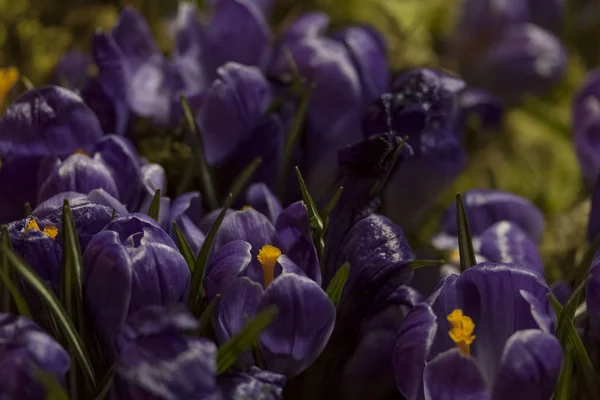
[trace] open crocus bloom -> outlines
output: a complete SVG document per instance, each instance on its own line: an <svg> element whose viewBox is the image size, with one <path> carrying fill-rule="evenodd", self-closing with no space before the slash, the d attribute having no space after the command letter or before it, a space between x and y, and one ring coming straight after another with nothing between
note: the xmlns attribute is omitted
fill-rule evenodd
<svg viewBox="0 0 600 400"><path fill-rule="evenodd" d="M399 389L408 400L421 399L524 399L548 399L553 392L562 362L562 352L560 344L552 332L555 319L546 296L549 290L545 283L535 274L510 264L481 263L458 275L451 275L445 278L428 301L417 305L409 313L397 334L394 355L394 364L396 383Z"/></svg>

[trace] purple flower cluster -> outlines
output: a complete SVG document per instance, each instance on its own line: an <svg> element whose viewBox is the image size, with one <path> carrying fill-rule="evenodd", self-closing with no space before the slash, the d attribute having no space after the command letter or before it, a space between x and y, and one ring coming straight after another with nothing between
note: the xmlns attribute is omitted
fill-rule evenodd
<svg viewBox="0 0 600 400"><path fill-rule="evenodd" d="M396 73L388 69L385 40L373 27L358 25L334 31L326 13L305 13L276 38L267 24L271 1L212 0L202 12L183 2L169 25L175 48L168 58L158 48L142 15L126 7L112 31L94 34L91 57L71 52L59 64L55 74L70 87L48 86L24 91L0 118L0 223L5 224L0 251L0 295L0 338L0 398L45 399L54 390L68 390L73 398L156 399L406 399L410 400L509 399L551 399L563 369L562 323L552 304L553 294L564 304L570 301L571 281L549 287L538 247L544 231L544 215L533 203L517 195L494 189L471 189L446 211L427 249L446 258L444 266L419 268L421 249L408 244L442 191L450 187L467 162L466 139L474 116L485 130L502 127L504 100L545 89L562 75L565 53L553 34L560 20L563 2L465 1L455 45L465 80L438 69L416 68ZM218 187L232 187L238 202L219 207L209 204L206 187L171 197L165 169L139 155L133 127L143 118L152 127L169 133L184 125L186 104L190 105L203 153L189 166L192 173L218 176ZM600 155L594 141L598 80L592 75L575 101L574 139L584 172L592 183L599 179ZM600 339L600 258L597 254L587 276L586 314L594 344ZM587 236L592 240L600 231L600 184L596 185ZM263 161L241 189L231 182L258 156ZM66 335L58 328L66 323L54 313L63 307L75 316ZM299 165L300 185L293 184L291 165ZM15 315L23 298L31 315ZM72 336L80 337L86 348L74 348ZM98 67L97 76L85 73L90 63ZM324 207L338 185L344 188ZM80 275L71 281L67 275L78 268ZM82 359L92 353L89 369ZM72 255L74 243L79 245L80 254ZM31 283L37 278L46 291ZM69 284L77 286L72 299ZM465 259L477 261L465 268ZM49 298L59 305L48 307Z"/></svg>

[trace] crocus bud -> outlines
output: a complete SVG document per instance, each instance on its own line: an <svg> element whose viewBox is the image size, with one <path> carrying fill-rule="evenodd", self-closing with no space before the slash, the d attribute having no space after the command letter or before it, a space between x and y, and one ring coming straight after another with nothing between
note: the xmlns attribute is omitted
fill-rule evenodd
<svg viewBox="0 0 600 400"><path fill-rule="evenodd" d="M43 331L32 321L26 318L0 312L0 366L0 397L9 399L24 399L41 400L46 398L46 392L41 382L40 373L50 374L60 382L64 381L64 376L70 366L70 359L68 354L53 338Z"/></svg>
<svg viewBox="0 0 600 400"><path fill-rule="evenodd" d="M120 397L133 400L152 399L189 399L194 398L212 400L221 399L216 383L216 346L210 340L185 335L198 327L198 321L182 307L175 306L169 307L152 306L143 308L130 317L118 336L117 343L116 380L114 390Z"/></svg>
<svg viewBox="0 0 600 400"><path fill-rule="evenodd" d="M84 295L86 303L100 337L109 348L128 317L144 306L151 305L168 305L185 302L189 294L190 278L189 268L170 237L152 220L143 214L132 214L128 216L117 218L110 223L91 240L83 255L84 273Z"/></svg>

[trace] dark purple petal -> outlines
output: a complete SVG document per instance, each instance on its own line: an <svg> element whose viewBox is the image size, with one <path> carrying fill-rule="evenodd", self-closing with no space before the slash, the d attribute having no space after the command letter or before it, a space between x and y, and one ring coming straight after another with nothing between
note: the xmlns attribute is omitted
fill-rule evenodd
<svg viewBox="0 0 600 400"><path fill-rule="evenodd" d="M425 303L422 303L415 306L406 316L396 336L396 342L393 355L394 374L397 387L407 400L416 400L422 398L423 384L423 374L430 348L433 342L437 329L436 317L430 306Z"/></svg>
<svg viewBox="0 0 600 400"><path fill-rule="evenodd" d="M301 202L296 202L287 207L279 216L275 225L278 234L281 240L285 254L291 258L304 272L304 274L320 285L321 283L321 273L320 266L316 250L313 242L309 220L306 206Z"/></svg>
<svg viewBox="0 0 600 400"><path fill-rule="evenodd" d="M112 209L115 210L115 216L123 216L129 213L124 205L102 189L95 189L88 193L87 197L92 203L97 204L103 205Z"/></svg>
<svg viewBox="0 0 600 400"><path fill-rule="evenodd" d="M426 365L423 377L425 398L432 400L485 400L489 399L489 395L486 390L486 382L473 357L463 355L459 349L453 349L439 355Z"/></svg>
<svg viewBox="0 0 600 400"><path fill-rule="evenodd" d="M257 312L257 308L263 292L262 286L246 277L240 277L233 280L222 295L216 312L216 316L213 320L213 325L218 342L222 344L242 329L249 318L253 318Z"/></svg>
<svg viewBox="0 0 600 400"><path fill-rule="evenodd" d="M363 101L367 105L376 100L388 89L389 81L389 73L384 39L379 32L372 28L364 26L365 27L351 27L344 30L336 37L342 41L346 47L352 59L360 79L363 93Z"/></svg>
<svg viewBox="0 0 600 400"><path fill-rule="evenodd" d="M115 183L116 183L120 199L122 203L133 209L138 204L141 187L140 181L141 177L140 164L138 156L132 143L126 139L115 135L108 135L95 145L93 157L101 161L110 170Z"/></svg>
<svg viewBox="0 0 600 400"><path fill-rule="evenodd" d="M142 182L141 201L138 210L143 213L147 213L150 207L153 198L157 190L160 189L162 194L160 204L159 221L159 225L168 229L166 225L168 221L170 207L171 209L170 199L164 196L167 190L166 174L164 169L161 165L153 163L149 163L141 166L141 178Z"/></svg>
<svg viewBox="0 0 600 400"><path fill-rule="evenodd" d="M477 118L480 128L484 130L497 131L502 127L504 115L504 107L498 98L486 90L468 87L459 93L458 100L459 114L456 123L455 133L462 139L470 119Z"/></svg>
<svg viewBox="0 0 600 400"><path fill-rule="evenodd" d="M102 135L102 131L98 121L93 113L74 92L55 86L47 86L28 91L19 96L7 110L0 120L0 153L2 157L59 155L64 156L73 152L79 148L85 148L99 139Z"/></svg>
<svg viewBox="0 0 600 400"><path fill-rule="evenodd" d="M265 245L272 245L281 249L279 238L272 224L267 217L257 211L250 208L242 211L236 211L225 216L219 230L216 235L213 248L216 250L227 243L236 240L243 240L251 244L254 255Z"/></svg>
<svg viewBox="0 0 600 400"><path fill-rule="evenodd" d="M294 274L282 274L267 287L259 303L258 310L262 310L269 306L273 305L278 308L278 314L276 318L260 335L260 343L269 370L291 376L295 376L304 370L314 362L324 348L333 330L335 319L335 307L324 291L310 279Z"/></svg>
<svg viewBox="0 0 600 400"><path fill-rule="evenodd" d="M572 285L566 282L562 281L556 281L550 285L550 289L555 298L560 302L563 306L566 305L573 293L573 289Z"/></svg>
<svg viewBox="0 0 600 400"><path fill-rule="evenodd" d="M256 183L251 185L250 185L246 192L246 201L248 205L265 215L275 224L282 210L281 204L277 198L264 183Z"/></svg>
<svg viewBox="0 0 600 400"><path fill-rule="evenodd" d="M563 357L561 346L557 338L551 334L535 330L523 330L514 333L507 341L502 356L498 372L494 381L492 396L493 400L509 399L518 400L545 400L550 398L555 389L561 367Z"/></svg>
<svg viewBox="0 0 600 400"><path fill-rule="evenodd" d="M53 83L59 85L66 84L67 88L74 90L82 88L85 84L88 78L88 69L92 63L91 57L87 54L76 50L72 50L63 54L53 71Z"/></svg>
<svg viewBox="0 0 600 400"><path fill-rule="evenodd" d="M217 380L218 385L225 399L267 400L283 400L283 388L286 383L286 377L269 371L259 369L255 367L251 367L246 372L237 372L233 371L220 375Z"/></svg>
<svg viewBox="0 0 600 400"><path fill-rule="evenodd" d="M458 302L465 315L469 316L474 321L476 338L471 348L471 352L477 359L483 373L490 381L495 376L501 358L505 343L515 331L527 329L537 329L538 325L530 311L530 304L520 295L521 291L526 291L536 298L549 316L554 313L545 295L550 291L543 281L536 274L504 264L482 263L463 272L456 282Z"/></svg>
<svg viewBox="0 0 600 400"><path fill-rule="evenodd" d="M128 216L117 218L110 223L99 233L93 237L83 255L84 275L84 294L88 308L105 344L109 346L128 316L147 305L169 305L185 302L189 294L190 284L190 271L184 259L169 236L148 217L138 214L132 214Z"/></svg>
<svg viewBox="0 0 600 400"><path fill-rule="evenodd" d="M600 136L600 70L594 70L587 75L585 81L577 93L573 102L572 109L572 128L575 147L581 170L589 185L593 185L597 180L600 173Z"/></svg>
<svg viewBox="0 0 600 400"><path fill-rule="evenodd" d="M438 333L433 339L427 359L428 361L451 348L456 346L447 333L450 329L451 325L447 319L447 317L451 312L459 307L456 290L456 282L459 275L450 274L442 279L434 292L428 300L432 310L437 319Z"/></svg>
<svg viewBox="0 0 600 400"><path fill-rule="evenodd" d="M170 232L172 239L176 240L175 234L172 227L173 222L176 222L182 231L194 254L198 253L205 239L205 234L197 227L201 219L202 207L202 201L200 192L191 192L182 195L175 199L171 205L166 228Z"/></svg>
<svg viewBox="0 0 600 400"><path fill-rule="evenodd" d="M208 298L212 298L217 294L226 292L229 286L246 266L251 262L252 256L250 251L252 245L242 240L235 240L225 244L212 254L206 266L204 285Z"/></svg>
<svg viewBox="0 0 600 400"><path fill-rule="evenodd" d="M128 66L134 71L142 67L147 61L160 56L160 52L152 36L152 34L147 22L144 17L131 7L126 7L121 13L118 21L112 31L112 36L114 40L123 54L127 58Z"/></svg>
<svg viewBox="0 0 600 400"><path fill-rule="evenodd" d="M211 228L222 210L220 208L211 211L204 215L201 220L198 226L199 226L200 230L204 232L208 232ZM232 214L235 210L229 209L225 212L225 216Z"/></svg>
<svg viewBox="0 0 600 400"><path fill-rule="evenodd" d="M218 77L212 84L205 96L198 117L199 126L203 135L207 160L210 164L218 163L234 151L233 150L251 134L254 128L258 126L272 101L272 94L267 80L257 68L234 63L228 63L218 69ZM235 0L226 0L230 2Z"/></svg>
<svg viewBox="0 0 600 400"><path fill-rule="evenodd" d="M87 195L75 192L63 192L56 195L41 203L33 210L32 215L40 219L43 219L48 217L55 212L61 212L65 199L69 200L70 205L72 210L76 210L80 207L87 205L91 203L105 206L111 209L115 209L117 215L125 215L128 213L124 206L102 189L97 189L92 191Z"/></svg>
<svg viewBox="0 0 600 400"><path fill-rule="evenodd" d="M330 20L329 16L325 13L321 12L311 12L303 15L296 19L292 25L287 29L282 38L283 46L289 43L299 39L323 36L326 32L329 26Z"/></svg>
<svg viewBox="0 0 600 400"><path fill-rule="evenodd" d="M73 154L63 161L57 160L55 164L46 177L41 185L38 196L38 202L43 201L57 194L67 191L73 191L86 194L95 189L103 189L116 198L120 198L118 189L111 173L111 172L98 156L93 158L86 155L78 154Z"/></svg>
<svg viewBox="0 0 600 400"><path fill-rule="evenodd" d="M0 352L2 356L0 374L0 392L4 398L25 399L45 399L46 391L39 379L40 370L53 376L60 382L64 382L64 376L70 366L70 359L68 353L51 336L44 332L31 320L14 315L2 313L0 317Z"/></svg>
<svg viewBox="0 0 600 400"><path fill-rule="evenodd" d="M241 0L219 0L213 11L213 17L205 33L211 50L210 55L221 65L229 61L247 65L256 66L262 69L266 67L269 57L271 36L267 21L260 8L253 1Z"/></svg>
<svg viewBox="0 0 600 400"><path fill-rule="evenodd" d="M133 340L152 335L167 333L187 332L197 328L199 324L198 320L196 319L186 310L184 305L177 305L168 307L152 306L143 308L128 318L127 323L120 332L120 340Z"/></svg>
<svg viewBox="0 0 600 400"><path fill-rule="evenodd" d="M118 340L118 357L116 365L117 389L127 393L126 397L136 400L147 399L167 399L172 400L188 398L198 398L216 400L220 398L216 382L216 356L217 350L215 344L203 338L185 336L183 330L192 325L193 318L179 307L175 310L159 308L150 312L141 309L142 315L135 314L134 326L128 325ZM182 325L182 319L187 322Z"/></svg>
<svg viewBox="0 0 600 400"><path fill-rule="evenodd" d="M540 241L544 226L544 218L540 210L527 200L519 196L506 192L487 189L473 189L463 194L463 200L469 221L472 236L478 236L495 223L501 221L508 221L517 225L536 243ZM457 237L456 214L456 206L452 205L445 211L441 226L441 231Z"/></svg>
<svg viewBox="0 0 600 400"><path fill-rule="evenodd" d="M96 115L104 132L120 135L126 134L129 127L129 122L130 111L129 107L125 101L116 101L109 97L103 89L97 79L91 79L81 92L81 96L85 103Z"/></svg>
<svg viewBox="0 0 600 400"><path fill-rule="evenodd" d="M518 225L504 220L493 225L482 233L480 237L480 245L479 254L490 262L505 263L509 263L524 267L530 271L543 276L544 270L541 258L536 246L523 230Z"/></svg>

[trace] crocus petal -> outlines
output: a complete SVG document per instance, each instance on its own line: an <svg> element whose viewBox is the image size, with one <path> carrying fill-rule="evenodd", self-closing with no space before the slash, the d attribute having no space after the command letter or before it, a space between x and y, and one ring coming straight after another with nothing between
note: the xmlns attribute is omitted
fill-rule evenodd
<svg viewBox="0 0 600 400"><path fill-rule="evenodd" d="M273 226L267 217L257 211L250 208L242 211L237 211L225 216L215 238L214 245L215 250L227 243L234 240L244 240L252 245L253 254L258 252L262 247L268 244L281 248L277 234Z"/></svg>
<svg viewBox="0 0 600 400"><path fill-rule="evenodd" d="M335 319L335 307L324 291L310 279L294 274L282 274L267 287L259 303L258 310L262 310L269 306L273 305L278 308L278 314L275 320L261 333L260 338L261 347L269 370L291 376L297 375L313 363L324 348L333 330Z"/></svg>
<svg viewBox="0 0 600 400"><path fill-rule="evenodd" d="M198 253L205 239L205 234L197 227L201 219L202 207L202 200L199 192L189 192L178 197L172 202L168 218L167 229L175 241L176 239L172 226L173 222L176 222L187 240L194 254Z"/></svg>
<svg viewBox="0 0 600 400"><path fill-rule="evenodd" d="M221 208L210 211L202 217L198 226L202 232L209 232L216 220L222 210ZM235 210L229 209L225 211L225 216L232 214Z"/></svg>
<svg viewBox="0 0 600 400"><path fill-rule="evenodd" d="M298 39L309 37L318 37L324 35L330 23L330 18L326 13L320 12L311 12L303 15L296 19L286 31L282 39L284 45Z"/></svg>
<svg viewBox="0 0 600 400"><path fill-rule="evenodd" d="M250 244L241 240L235 240L225 244L211 255L206 267L204 285L208 297L213 298L216 294L226 292L229 286L246 266L249 264L252 258Z"/></svg>
<svg viewBox="0 0 600 400"><path fill-rule="evenodd" d="M495 223L503 220L515 223L536 243L540 242L544 226L544 218L540 210L527 200L511 193L487 189L473 189L463 194L463 200L470 224L470 231L473 236L478 236ZM452 205L446 210L442 222L442 231L457 237L456 212L456 206Z"/></svg>
<svg viewBox="0 0 600 400"><path fill-rule="evenodd" d="M435 336L430 346L430 350L428 356L428 361L441 353L455 346L454 343L446 333L449 332L451 327L447 317L451 312L459 307L456 291L456 282L459 275L450 274L442 279L439 283L433 294L429 297L429 303L433 312L437 319L438 332L440 333Z"/></svg>
<svg viewBox="0 0 600 400"><path fill-rule="evenodd" d="M246 201L248 205L265 215L270 219L272 223L275 223L282 210L281 204L277 198L264 183L256 183L249 186L246 192Z"/></svg>
<svg viewBox="0 0 600 400"><path fill-rule="evenodd" d="M456 127L455 132L462 140L468 123L471 118L476 117L481 128L485 130L495 131L500 129L503 123L504 111L503 105L498 98L486 90L468 87L458 94L458 105L460 109L455 125Z"/></svg>
<svg viewBox="0 0 600 400"><path fill-rule="evenodd" d="M268 371L259 369L255 367L251 367L246 372L237 372L233 371L220 375L217 380L218 386L226 399L266 400L283 400L283 389L287 380L285 376Z"/></svg>
<svg viewBox="0 0 600 400"><path fill-rule="evenodd" d="M434 339L437 329L436 317L433 311L429 305L425 303L421 303L416 305L406 316L396 336L396 342L393 355L394 374L397 387L407 400L415 400L422 397L422 391L423 373L429 351Z"/></svg>
<svg viewBox="0 0 600 400"><path fill-rule="evenodd" d="M257 68L234 63L228 63L218 69L218 77L212 84L203 100L198 117L198 121L203 135L207 160L209 164L218 163L230 154L260 122L262 118L272 101L272 94L267 80Z"/></svg>
<svg viewBox="0 0 600 400"><path fill-rule="evenodd" d="M536 274L504 264L482 263L463 272L456 282L458 302L465 315L471 317L475 325L474 332L476 339L471 347L472 354L476 357L484 375L490 380L495 376L499 364L506 340L516 331L526 329L537 329L538 325L530 312L530 304L519 294L522 290L527 291L538 300L549 315L554 314L546 297L549 290L543 281Z"/></svg>
<svg viewBox="0 0 600 400"><path fill-rule="evenodd" d="M561 367L563 357L561 345L556 337L549 333L542 332L538 330L523 330L514 333L507 341L494 382L492 394L492 399L497 400L505 399L524 400L545 400L550 398L555 389Z"/></svg>
<svg viewBox="0 0 600 400"><path fill-rule="evenodd" d="M597 180L600 173L600 149L598 141L598 134L600 127L600 70L594 70L587 75L585 81L577 93L573 102L572 109L572 129L575 148L580 166L581 170L589 185L593 185Z"/></svg>
<svg viewBox="0 0 600 400"><path fill-rule="evenodd" d="M358 72L360 78L363 94L363 99L366 105L378 99L387 90L389 83L389 72L387 64L385 44L384 40L380 33L374 29L366 27L351 27L344 30L335 37L342 41L346 47L351 57Z"/></svg>
<svg viewBox="0 0 600 400"><path fill-rule="evenodd" d="M140 205L136 211L139 211L147 214L154 196L157 190L160 189L162 194L166 193L167 188L166 173L164 169L161 165L153 163L149 163L142 166L140 171L141 173L142 187ZM159 225L166 228L166 225L168 221L169 211L171 207L170 199L163 196L161 196L159 216Z"/></svg>
<svg viewBox="0 0 600 400"><path fill-rule="evenodd" d="M573 293L573 289L572 285L567 282L561 281L556 281L550 285L550 289L555 298L560 302L563 306L566 305Z"/></svg>
<svg viewBox="0 0 600 400"><path fill-rule="evenodd" d="M485 400L489 399L489 395L486 391L486 384L474 358L462 354L459 349L453 349L439 355L426 365L423 377L425 398L432 400Z"/></svg>
<svg viewBox="0 0 600 400"><path fill-rule="evenodd" d="M93 203L103 205L108 207L114 210L116 216L123 216L128 214L128 211L124 205L104 190L102 189L94 189L88 193L87 198Z"/></svg>
<svg viewBox="0 0 600 400"><path fill-rule="evenodd" d="M521 290L520 293L522 298L529 303L530 308L530 312L532 316L536 322L539 328L544 332L550 333L554 332L554 326L556 318L554 314L549 314L547 309L547 305L542 303L535 295L524 290Z"/></svg>
<svg viewBox="0 0 600 400"><path fill-rule="evenodd" d="M58 160L41 185L38 196L38 202L43 201L55 195L65 191L73 191L86 194L95 189L103 189L115 198L119 198L119 193L115 182L110 171L102 161L97 157L92 158L88 156L80 154L74 154L62 162Z"/></svg>
<svg viewBox="0 0 600 400"><path fill-rule="evenodd" d="M543 277L544 270L541 258L536 246L523 230L516 224L506 221L502 221L493 225L482 233L480 237L480 246L479 253L489 261L503 263L511 263L525 268Z"/></svg>
<svg viewBox="0 0 600 400"><path fill-rule="evenodd" d="M14 156L67 155L80 148L84 148L100 139L102 131L97 119L91 110L86 106L78 95L66 89L55 86L48 86L28 91L19 96L7 110L0 120L0 156Z"/></svg>
<svg viewBox="0 0 600 400"><path fill-rule="evenodd" d="M246 277L239 277L231 282L228 288L222 295L218 305L213 325L218 342L222 344L242 329L248 319L254 317L263 292L262 286Z"/></svg>
<svg viewBox="0 0 600 400"><path fill-rule="evenodd" d="M132 143L125 138L113 135L106 136L94 146L94 158L99 160L108 167L117 186L120 200L130 208L132 209L138 204L141 187L140 181L141 177L140 164L138 156Z"/></svg>
<svg viewBox="0 0 600 400"><path fill-rule="evenodd" d="M72 90L76 90L82 88L85 84L88 78L87 75L88 69L92 62L91 57L87 54L76 50L72 50L63 54L53 71L53 83L60 85L64 82L68 88Z"/></svg>

